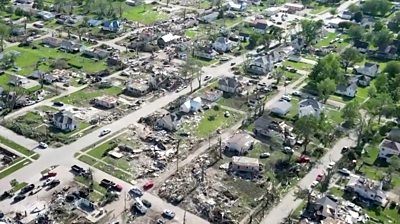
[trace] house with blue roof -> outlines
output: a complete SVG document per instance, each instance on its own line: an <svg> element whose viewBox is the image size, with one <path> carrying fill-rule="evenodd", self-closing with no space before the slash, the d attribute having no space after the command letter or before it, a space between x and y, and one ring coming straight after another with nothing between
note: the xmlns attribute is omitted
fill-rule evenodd
<svg viewBox="0 0 400 224"><path fill-rule="evenodd" d="M108 21L104 22L102 29L106 31L113 32L117 32L121 30L122 30L123 26L121 22L118 20L110 20L112 21Z"/></svg>

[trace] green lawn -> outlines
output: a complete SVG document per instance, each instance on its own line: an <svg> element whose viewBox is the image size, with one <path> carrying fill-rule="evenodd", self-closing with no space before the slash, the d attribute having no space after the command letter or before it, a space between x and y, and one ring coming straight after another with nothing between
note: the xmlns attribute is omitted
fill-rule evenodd
<svg viewBox="0 0 400 224"><path fill-rule="evenodd" d="M10 190L15 193L24 187L28 185L28 183L24 182L19 182Z"/></svg>
<svg viewBox="0 0 400 224"><path fill-rule="evenodd" d="M95 158L102 159L104 154L106 150L110 148L114 143L111 142L113 141L108 141L92 149L87 153Z"/></svg>
<svg viewBox="0 0 400 224"><path fill-rule="evenodd" d="M82 66L83 71L91 73L100 71L105 69L108 67L104 61L99 61L97 62L91 59L83 57L77 54L73 54L65 53L53 48L47 48L36 44L37 49L17 47L6 48L8 49L6 51L14 50L20 53L16 59L16 65L22 69L17 73L23 75L28 75L32 73L35 69L36 62L42 57L46 58L55 59L65 59L69 63L75 66ZM39 67L42 70L47 71L51 70L49 63L49 62Z"/></svg>
<svg viewBox="0 0 400 224"><path fill-rule="evenodd" d="M23 160L17 164L11 167L4 170L5 171L0 172L0 179L1 179L9 175L25 166L31 163L32 162L28 159L25 159Z"/></svg>
<svg viewBox="0 0 400 224"><path fill-rule="evenodd" d="M284 63L283 61L283 65L285 66L289 66L300 70L309 71L313 68L313 65L308 64L300 62L285 61Z"/></svg>
<svg viewBox="0 0 400 224"><path fill-rule="evenodd" d="M168 18L168 15L164 13L156 11L153 10L154 5L142 5L133 7L131 6L126 5L125 9L124 7L123 17L127 18L129 20L136 21L145 24L151 24L155 22L164 20Z"/></svg>
<svg viewBox="0 0 400 224"><path fill-rule="evenodd" d="M337 38L337 34L335 33L328 33L328 35L323 38L319 41L318 42L318 43L314 46L318 48L323 47L330 45L330 41L335 40L333 39Z"/></svg>
<svg viewBox="0 0 400 224"><path fill-rule="evenodd" d="M57 100L67 104L78 106L87 106L91 100L97 97L104 95L116 96L122 93L122 89L120 87L112 86L114 87L98 89L89 87L79 91L66 96L62 97Z"/></svg>
<svg viewBox="0 0 400 224"><path fill-rule="evenodd" d="M311 14L319 14L325 11L330 9L330 7L323 4L320 4L316 2L312 2L312 6L313 8L310 13Z"/></svg>
<svg viewBox="0 0 400 224"><path fill-rule="evenodd" d="M291 100L292 107L291 107L289 112L287 113L285 117L291 120L292 119L293 119L298 115L299 109L299 98L295 97L294 96Z"/></svg>
<svg viewBox="0 0 400 224"><path fill-rule="evenodd" d="M26 156L31 156L35 154L34 152L20 145L13 141L2 136L0 136L0 143L5 145L25 155Z"/></svg>
<svg viewBox="0 0 400 224"><path fill-rule="evenodd" d="M335 124L339 124L343 122L344 121L342 117L341 118L342 114L341 111L337 110L332 108L326 107L326 111L325 112L328 118L334 122Z"/></svg>
<svg viewBox="0 0 400 224"><path fill-rule="evenodd" d="M289 71L284 71L284 76L289 82L290 80L290 83L294 82L300 78L301 76L301 75L297 73L287 72Z"/></svg>
<svg viewBox="0 0 400 224"><path fill-rule="evenodd" d="M232 125L243 117L240 114L229 111L230 115L228 118L224 116L224 112L227 110L222 109L216 110L213 108L204 112L201 121L200 121L196 130L198 136L201 137L208 137L208 135L213 133L218 129L222 128L226 128Z"/></svg>
<svg viewBox="0 0 400 224"><path fill-rule="evenodd" d="M338 197L342 198L344 194L344 191L341 189L337 187L333 187L329 189L329 193L330 193Z"/></svg>
<svg viewBox="0 0 400 224"><path fill-rule="evenodd" d="M127 174L124 172L120 170L114 168L112 165L100 162L96 164L93 166L111 175L127 182L129 182L133 179L132 176L132 175Z"/></svg>
<svg viewBox="0 0 400 224"><path fill-rule="evenodd" d="M389 207L385 208L387 209L368 210L367 209L367 214L371 217L375 218L382 221L383 224L389 224L398 223L398 220L400 220L400 214L399 214L397 209L389 209Z"/></svg>
<svg viewBox="0 0 400 224"><path fill-rule="evenodd" d="M86 155L83 155L78 158L78 159L83 162L87 163L88 165L92 166L98 161L94 159L93 158Z"/></svg>

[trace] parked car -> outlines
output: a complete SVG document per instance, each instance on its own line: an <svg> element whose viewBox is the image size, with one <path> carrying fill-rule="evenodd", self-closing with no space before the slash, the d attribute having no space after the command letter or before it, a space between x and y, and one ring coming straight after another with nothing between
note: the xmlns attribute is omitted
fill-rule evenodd
<svg viewBox="0 0 400 224"><path fill-rule="evenodd" d="M310 162L310 157L309 157L305 155L301 155L297 160L298 163L306 163Z"/></svg>
<svg viewBox="0 0 400 224"><path fill-rule="evenodd" d="M35 185L34 184L30 184L21 189L19 194L24 194L34 189L35 187Z"/></svg>
<svg viewBox="0 0 400 224"><path fill-rule="evenodd" d="M61 107L65 105L61 102L57 101L52 104L55 106Z"/></svg>
<svg viewBox="0 0 400 224"><path fill-rule="evenodd" d="M72 165L74 166L71 166L71 171L78 175L80 175L84 173L85 172L85 168L84 170L83 168L76 165Z"/></svg>
<svg viewBox="0 0 400 224"><path fill-rule="evenodd" d="M348 169L344 168L343 168L339 170L338 169L338 173L342 174L344 176L350 176L351 174L351 173Z"/></svg>
<svg viewBox="0 0 400 224"><path fill-rule="evenodd" d="M26 198L26 196L24 195L18 195L14 197L13 202L15 203L20 201Z"/></svg>
<svg viewBox="0 0 400 224"><path fill-rule="evenodd" d="M142 214L146 214L147 210L147 208L143 205L142 201L138 198L135 198L135 201L133 205L135 209L141 213Z"/></svg>
<svg viewBox="0 0 400 224"><path fill-rule="evenodd" d="M107 135L107 134L111 133L111 130L109 129L103 129L100 133L100 137Z"/></svg>
<svg viewBox="0 0 400 224"><path fill-rule="evenodd" d="M164 220L160 219L158 219L156 223L157 224L165 224L166 222Z"/></svg>
<svg viewBox="0 0 400 224"><path fill-rule="evenodd" d="M343 153L347 152L350 148L346 146L342 148L341 153Z"/></svg>
<svg viewBox="0 0 400 224"><path fill-rule="evenodd" d="M291 97L288 95L283 95L281 98L281 100L284 100L290 102L291 101Z"/></svg>
<svg viewBox="0 0 400 224"><path fill-rule="evenodd" d="M292 94L294 96L301 97L302 95L303 94L299 91L293 91Z"/></svg>
<svg viewBox="0 0 400 224"><path fill-rule="evenodd" d="M142 200L143 205L147 207L148 208L150 208L152 205L150 201L143 199Z"/></svg>
<svg viewBox="0 0 400 224"><path fill-rule="evenodd" d="M267 152L265 153L261 153L260 156L261 159L268 158L269 158L271 154Z"/></svg>
<svg viewBox="0 0 400 224"><path fill-rule="evenodd" d="M139 196L139 197L143 195L143 192L138 188L140 187L135 186L131 188L128 192L131 196Z"/></svg>
<svg viewBox="0 0 400 224"><path fill-rule="evenodd" d="M162 214L164 216L168 218L173 219L175 217L175 213L172 211L168 209L165 209Z"/></svg>
<svg viewBox="0 0 400 224"><path fill-rule="evenodd" d="M332 162L329 163L327 167L327 169L332 169L335 165L336 163L332 161Z"/></svg>
<svg viewBox="0 0 400 224"><path fill-rule="evenodd" d="M146 190L150 189L154 186L154 182L150 180L148 181L143 185L143 189Z"/></svg>
<svg viewBox="0 0 400 224"><path fill-rule="evenodd" d="M39 145L40 148L46 149L48 146L46 143L42 142L40 142Z"/></svg>
<svg viewBox="0 0 400 224"><path fill-rule="evenodd" d="M312 188L316 187L319 183L318 181L313 181L311 185L311 189Z"/></svg>
<svg viewBox="0 0 400 224"><path fill-rule="evenodd" d="M324 177L324 175L322 174L318 174L316 178L317 179L315 180L320 182Z"/></svg>
<svg viewBox="0 0 400 224"><path fill-rule="evenodd" d="M211 79L212 77L210 75L206 75L204 78L204 81L207 81Z"/></svg>
<svg viewBox="0 0 400 224"><path fill-rule="evenodd" d="M42 175L41 180L47 179L51 177L55 177L57 174L57 173L53 171L50 171Z"/></svg>
<svg viewBox="0 0 400 224"><path fill-rule="evenodd" d="M107 179L102 179L99 185L107 189L115 185L115 183Z"/></svg>
<svg viewBox="0 0 400 224"><path fill-rule="evenodd" d="M283 152L289 154L293 154L294 152L294 150L290 147L287 146L283 148Z"/></svg>

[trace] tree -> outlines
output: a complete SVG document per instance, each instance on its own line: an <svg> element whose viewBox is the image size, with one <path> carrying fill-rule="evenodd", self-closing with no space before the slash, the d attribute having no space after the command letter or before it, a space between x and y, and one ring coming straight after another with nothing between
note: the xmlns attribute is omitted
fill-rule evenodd
<svg viewBox="0 0 400 224"><path fill-rule="evenodd" d="M368 112L375 116L378 116L378 124L380 124L381 120L381 118L386 107L388 105L393 102L392 101L391 96L387 93L378 93L375 98L370 98L365 104L365 106Z"/></svg>
<svg viewBox="0 0 400 224"><path fill-rule="evenodd" d="M394 32L400 32L400 12L396 12L392 18L391 19L390 23L388 23L388 29L389 29ZM396 36L399 38L400 38L400 35Z"/></svg>
<svg viewBox="0 0 400 224"><path fill-rule="evenodd" d="M4 50L4 40L9 36L10 32L10 27L8 25L1 23L0 24L0 46L1 44L0 48L2 53Z"/></svg>
<svg viewBox="0 0 400 224"><path fill-rule="evenodd" d="M389 91L388 79L388 75L384 73L379 75L378 76L375 81L374 86L376 90L376 92L383 93L388 93Z"/></svg>
<svg viewBox="0 0 400 224"><path fill-rule="evenodd" d="M345 70L346 72L349 66L353 66L355 63L363 61L363 56L356 48L350 47L348 48L347 48L342 52L341 57L343 65L344 65Z"/></svg>
<svg viewBox="0 0 400 224"><path fill-rule="evenodd" d="M394 171L400 171L400 158L398 156L394 156L390 158L390 162L389 169L391 172L388 173L392 173Z"/></svg>
<svg viewBox="0 0 400 224"><path fill-rule="evenodd" d="M353 19L358 23L360 23L362 20L364 15L363 15L362 11L358 11L354 13Z"/></svg>
<svg viewBox="0 0 400 224"><path fill-rule="evenodd" d="M304 116L300 118L294 123L294 129L298 136L303 138L304 140L303 146L304 146L303 154L305 154L307 149L307 147L310 142L311 138L315 133L318 125L318 121L316 117L314 116Z"/></svg>
<svg viewBox="0 0 400 224"><path fill-rule="evenodd" d="M301 3L306 6L310 5L312 1L313 0L301 0Z"/></svg>
<svg viewBox="0 0 400 224"><path fill-rule="evenodd" d="M375 33L373 40L374 44L380 49L384 49L392 42L393 36L391 32L386 29L384 29L380 31Z"/></svg>
<svg viewBox="0 0 400 224"><path fill-rule="evenodd" d="M315 84L319 82L328 78L335 80L336 83L342 82L344 79L344 73L341 67L340 61L338 56L334 54L329 54L324 57L318 61L317 65L314 66L312 71L310 74L310 78Z"/></svg>
<svg viewBox="0 0 400 224"><path fill-rule="evenodd" d="M383 16L390 11L391 7L391 3L387 0L366 0L361 9L365 14L369 14L375 16Z"/></svg>
<svg viewBox="0 0 400 224"><path fill-rule="evenodd" d="M335 92L336 88L336 86L335 81L329 78L327 78L321 81L317 84L318 94L319 92L319 97L325 102L328 100L329 96Z"/></svg>
<svg viewBox="0 0 400 224"><path fill-rule="evenodd" d="M382 30L385 26L385 24L380 20L379 20L375 22L373 29L373 31L378 32Z"/></svg>
<svg viewBox="0 0 400 224"><path fill-rule="evenodd" d="M323 21L321 20L317 21L311 20L302 20L301 23L302 29L301 34L305 39L305 44L306 46L310 46L313 41L317 38L317 36L323 25Z"/></svg>
<svg viewBox="0 0 400 224"><path fill-rule="evenodd" d="M342 111L341 117L342 115L342 117L349 126L351 127L357 122L361 115L359 111L360 109L360 105L358 101L356 100L354 100L346 104Z"/></svg>
<svg viewBox="0 0 400 224"><path fill-rule="evenodd" d="M400 62L396 61L391 61L387 63L385 69L384 68L383 72L388 74L388 77L392 78L393 77L396 75L400 74Z"/></svg>
<svg viewBox="0 0 400 224"><path fill-rule="evenodd" d="M199 89L201 86L201 68L198 64L193 58L189 57L181 67L180 71L184 79L188 80L190 84L191 92L193 92L193 79L196 78L200 77L199 84Z"/></svg>
<svg viewBox="0 0 400 224"><path fill-rule="evenodd" d="M351 37L353 41L358 41L362 40L365 34L365 29L359 25L353 25L349 28L348 33L350 37Z"/></svg>
<svg viewBox="0 0 400 224"><path fill-rule="evenodd" d="M312 194L312 190L304 189L300 189L296 191L295 192L296 199L306 199L307 201L305 208L307 209L311 204Z"/></svg>

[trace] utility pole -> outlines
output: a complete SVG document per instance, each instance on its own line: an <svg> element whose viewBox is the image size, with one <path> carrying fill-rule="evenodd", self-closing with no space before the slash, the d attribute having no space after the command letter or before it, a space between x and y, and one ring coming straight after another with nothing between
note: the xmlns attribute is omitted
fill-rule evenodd
<svg viewBox="0 0 400 224"><path fill-rule="evenodd" d="M178 172L179 166L179 150L181 139L179 139L177 143L177 145L176 150L177 148L176 155L176 174Z"/></svg>
<svg viewBox="0 0 400 224"><path fill-rule="evenodd" d="M222 139L220 135L218 140L219 142L219 156L221 160L222 158Z"/></svg>
<svg viewBox="0 0 400 224"><path fill-rule="evenodd" d="M186 208L184 211L183 224L186 224Z"/></svg>

